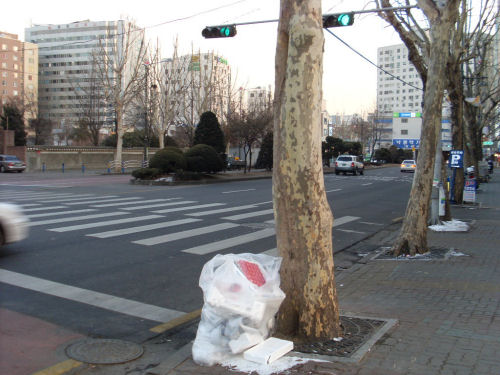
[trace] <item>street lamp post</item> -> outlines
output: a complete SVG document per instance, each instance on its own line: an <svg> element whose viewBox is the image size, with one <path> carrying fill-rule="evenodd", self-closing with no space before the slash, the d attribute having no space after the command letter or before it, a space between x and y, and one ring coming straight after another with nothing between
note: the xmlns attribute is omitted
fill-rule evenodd
<svg viewBox="0 0 500 375"><path fill-rule="evenodd" d="M145 106L144 119L145 123L144 134L144 148L143 163L145 166L145 164L148 160L149 133L148 112L148 90L148 82L149 66L150 64L148 61L144 62L145 70Z"/></svg>

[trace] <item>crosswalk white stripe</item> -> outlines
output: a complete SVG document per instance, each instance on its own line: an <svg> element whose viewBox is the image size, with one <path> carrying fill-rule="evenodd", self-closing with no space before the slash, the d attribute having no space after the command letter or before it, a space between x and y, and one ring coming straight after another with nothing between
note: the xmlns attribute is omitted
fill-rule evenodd
<svg viewBox="0 0 500 375"><path fill-rule="evenodd" d="M250 188L252 189L237 190L231 191L227 191L221 193L223 194L227 194L243 192L253 191L257 190L254 188Z"/></svg>
<svg viewBox="0 0 500 375"><path fill-rule="evenodd" d="M164 217L160 215L147 215L145 216L141 216L122 219L111 220L107 221L96 222L63 227L49 229L49 231L60 232L65 232L84 229L93 228L104 226L119 224L134 222L139 221L149 220Z"/></svg>
<svg viewBox="0 0 500 375"><path fill-rule="evenodd" d="M111 295L71 286L18 273L2 269L0 269L0 282L50 295L112 311L118 312L127 315L158 322L166 322L184 315L185 313L118 297Z"/></svg>
<svg viewBox="0 0 500 375"><path fill-rule="evenodd" d="M191 230L184 231L145 239L143 240L133 241L133 243L149 246L164 243L181 239L188 238L217 231L224 230L232 228L239 226L238 224L226 223L218 224L205 227L196 228Z"/></svg>
<svg viewBox="0 0 500 375"><path fill-rule="evenodd" d="M275 229L264 229L259 231L239 236L220 241L210 243L206 244L183 250L181 251L187 253L199 255L203 255L214 252L219 251L231 247L257 240L261 239L275 235Z"/></svg>
<svg viewBox="0 0 500 375"><path fill-rule="evenodd" d="M22 208L31 207L39 206L42 204L38 203L33 203L29 204L18 204L18 206Z"/></svg>
<svg viewBox="0 0 500 375"><path fill-rule="evenodd" d="M51 210L68 208L64 206L52 206L50 207L41 207L33 208L23 209L23 212L29 212L42 211Z"/></svg>
<svg viewBox="0 0 500 375"><path fill-rule="evenodd" d="M103 232L90 234L86 234L88 236L100 238L108 238L113 237L135 233L164 228L185 224L202 221L201 219L182 219L148 225L133 227L122 229Z"/></svg>
<svg viewBox="0 0 500 375"><path fill-rule="evenodd" d="M72 193L63 193L41 192L15 192L13 193L9 193L8 195L9 197L18 198L34 198L53 197L55 196L60 197L67 197L74 196L74 194ZM86 194L88 196L92 194Z"/></svg>
<svg viewBox="0 0 500 375"><path fill-rule="evenodd" d="M343 190L339 188L338 188L337 189L327 190L326 193L335 192Z"/></svg>
<svg viewBox="0 0 500 375"><path fill-rule="evenodd" d="M63 215L79 213L96 211L96 209L82 209L80 210L63 211L57 212L44 213L40 214L26 215L26 217L30 218L30 219L42 217L58 216Z"/></svg>
<svg viewBox="0 0 500 375"><path fill-rule="evenodd" d="M177 202L161 203L159 204L145 205L122 208L121 209L129 211L144 209L151 208L165 207L177 205L186 204L197 203L197 201L175 201ZM178 198L174 198L172 199L176 199Z"/></svg>
<svg viewBox="0 0 500 375"><path fill-rule="evenodd" d="M249 213L242 214L225 217L221 218L223 219L228 220L242 220L248 218L259 216L266 215L274 213L274 209L269 209L267 210L257 211Z"/></svg>
<svg viewBox="0 0 500 375"><path fill-rule="evenodd" d="M105 207L109 207L120 206L129 205L132 203L130 202L119 202L117 203L109 203L103 204L91 205L91 207L101 207L99 208ZM141 200L140 203L148 203L161 202L165 202L165 199L154 199L152 200ZM132 202L135 203L136 201Z"/></svg>
<svg viewBox="0 0 500 375"><path fill-rule="evenodd" d="M336 230L348 233L365 234L367 233L365 232L358 231L352 230L342 229L338 229Z"/></svg>
<svg viewBox="0 0 500 375"><path fill-rule="evenodd" d="M212 210L194 213L185 214L188 216L195 216L193 217L205 216L220 213L229 212L247 209L253 208L257 208L256 207L255 205L245 205L241 206L236 206L227 208Z"/></svg>
<svg viewBox="0 0 500 375"><path fill-rule="evenodd" d="M108 199L100 200L102 199L92 200L89 201L89 200L78 202L72 202L66 204L68 205L72 205L87 204L91 204L107 202L129 201L133 201L135 200L142 199L139 197L130 197L128 198L118 198Z"/></svg>
<svg viewBox="0 0 500 375"><path fill-rule="evenodd" d="M92 196L92 197L69 198L64 199L64 203L69 202L86 201L90 199L91 198L97 198L96 196ZM61 199L49 199L51 200L46 200L40 201L42 200L37 200L38 202L45 203L61 202ZM101 196L97 197L100 199L107 198L111 198L118 197L115 195L111 195L107 196Z"/></svg>
<svg viewBox="0 0 500 375"><path fill-rule="evenodd" d="M222 206L226 204L224 203L214 203L210 204L199 205L184 207L168 209L151 211L157 213L165 213L183 211L196 209L212 207L217 206Z"/></svg>
<svg viewBox="0 0 500 375"><path fill-rule="evenodd" d="M360 219L360 217L348 216L344 216L336 219L334 219L334 222L333 227L335 227L341 225Z"/></svg>
<svg viewBox="0 0 500 375"><path fill-rule="evenodd" d="M92 215L88 215L72 217L67 217L58 219L46 220L34 222L30 222L29 225L32 226L55 224L63 222L77 221L86 220L104 217L107 217L123 215L128 214L124 212L113 212L111 213L105 213Z"/></svg>

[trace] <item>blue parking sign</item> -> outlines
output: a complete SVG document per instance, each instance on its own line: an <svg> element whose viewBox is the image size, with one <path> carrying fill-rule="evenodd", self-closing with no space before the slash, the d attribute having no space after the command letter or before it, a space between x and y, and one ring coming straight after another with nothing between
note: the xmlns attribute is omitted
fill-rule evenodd
<svg viewBox="0 0 500 375"><path fill-rule="evenodd" d="M463 168L463 161L464 151L462 150L452 150L450 151L450 155L449 164L450 168Z"/></svg>

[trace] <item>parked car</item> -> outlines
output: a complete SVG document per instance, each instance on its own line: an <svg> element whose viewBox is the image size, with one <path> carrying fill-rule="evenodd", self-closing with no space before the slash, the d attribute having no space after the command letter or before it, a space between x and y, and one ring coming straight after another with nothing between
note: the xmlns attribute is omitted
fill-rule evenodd
<svg viewBox="0 0 500 375"><path fill-rule="evenodd" d="M400 167L401 172L415 172L416 168L416 164L415 160L403 160Z"/></svg>
<svg viewBox="0 0 500 375"><path fill-rule="evenodd" d="M338 175L341 171L344 175L348 172L354 175L358 173L363 176L364 172L364 165L362 161L362 156L346 155L341 155L336 159L335 166L335 174Z"/></svg>
<svg viewBox="0 0 500 375"><path fill-rule="evenodd" d="M0 173L4 172L15 171L19 172L20 173L24 171L26 167L26 164L20 160L15 156L11 155L0 155Z"/></svg>
<svg viewBox="0 0 500 375"><path fill-rule="evenodd" d="M0 203L0 246L9 243L20 241L28 236L29 220L23 213L20 207L14 204Z"/></svg>

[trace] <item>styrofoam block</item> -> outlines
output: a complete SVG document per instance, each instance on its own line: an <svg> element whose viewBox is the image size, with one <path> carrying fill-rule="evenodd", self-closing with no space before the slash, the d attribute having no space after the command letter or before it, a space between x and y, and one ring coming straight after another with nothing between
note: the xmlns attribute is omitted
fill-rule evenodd
<svg viewBox="0 0 500 375"><path fill-rule="evenodd" d="M259 344L245 351L243 355L245 359L254 362L264 364L269 364L293 350L293 342L272 337Z"/></svg>
<svg viewBox="0 0 500 375"><path fill-rule="evenodd" d="M241 353L245 350L254 346L264 341L262 335L255 333L242 333L237 339L229 341L229 346L233 354Z"/></svg>

